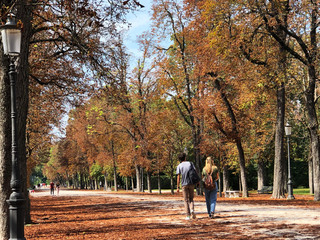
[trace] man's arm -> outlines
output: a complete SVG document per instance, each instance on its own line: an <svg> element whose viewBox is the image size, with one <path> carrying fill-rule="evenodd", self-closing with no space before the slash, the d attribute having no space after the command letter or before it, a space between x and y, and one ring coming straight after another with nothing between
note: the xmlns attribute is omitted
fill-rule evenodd
<svg viewBox="0 0 320 240"><path fill-rule="evenodd" d="M178 174L177 177L177 192L179 192L180 186L180 174Z"/></svg>

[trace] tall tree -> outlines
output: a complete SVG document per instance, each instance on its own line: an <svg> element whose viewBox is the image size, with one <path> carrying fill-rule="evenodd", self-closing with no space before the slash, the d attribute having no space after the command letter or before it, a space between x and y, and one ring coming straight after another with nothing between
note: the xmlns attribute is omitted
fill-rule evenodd
<svg viewBox="0 0 320 240"><path fill-rule="evenodd" d="M185 29L188 24L188 20L184 12L182 4L177 0L167 1L160 0L154 2L153 13L154 28L160 39L165 39L168 33L174 43L168 48L157 47L160 51L160 55L163 55L162 51L166 49L166 54L159 64L159 71L163 70L163 74L161 77L161 83L169 98L173 100L181 116L189 127L191 128L192 134L193 152L194 160L198 172L200 172L201 166L200 144L201 142L201 114L196 111L201 97L200 84L200 78L194 75L193 74L193 67L194 63L192 53L188 45L189 40L188 35Z"/></svg>
<svg viewBox="0 0 320 240"><path fill-rule="evenodd" d="M62 58L58 58L68 52L73 52L74 58L78 52L77 56L81 55L84 62L89 59L94 67L101 65L90 51L90 46L86 43L80 42L86 40L90 41L91 38L82 36L79 32L85 29L85 26L103 26L102 22L109 22L108 26L114 30L116 22L122 21L124 15L131 7L139 5L139 1L125 1L124 3L117 1L109 1L108 4L99 4L99 7L91 8L92 4L87 1L81 2L82 6L76 5L77 3L73 1L42 1L38 4L33 4L25 0L14 1L15 6L11 5L13 1L2 1L1 5L8 6L8 8L3 8L3 13L1 17L5 19L9 9L17 8L17 18L22 21L23 25L21 54L19 60L17 85L18 131L18 136L19 148L18 157L21 161L23 181L26 184L26 152L25 145L26 123L28 108L29 74L40 84L56 82L58 78L51 78L47 81L28 71L33 68L29 66L29 54L33 52L34 60L39 62L44 60L40 69L53 69L45 71L47 73L58 72L54 69ZM7 161L10 140L10 135L8 135L8 114L1 114L3 117L2 123L4 140L1 142L3 151L3 157L0 161L1 168L4 175L3 182L4 189L0 189L2 198L7 198L9 190L8 183L8 167L11 165ZM1 95L3 106L2 110L6 113L9 111L5 106L10 106L8 94L3 91L8 91L6 74L8 69L8 61L2 55L1 59L2 73L2 86L3 94ZM36 42L41 43L45 42L49 44L55 41L56 43L55 47L56 52L48 51L50 56L57 61L53 64L43 64L44 62L48 62L48 58L44 59L40 59L37 54L39 49L43 50L46 48L38 48ZM6 205L0 209L3 214L0 222L1 238L6 239L8 234L7 215ZM103 9L107 17L103 18L91 9ZM29 47L32 41L32 48L38 50L32 51ZM56 84L62 89L64 84ZM77 21L85 19L86 17L87 21ZM38 36L42 36L40 41ZM57 13L62 15L58 17ZM84 56L90 56L85 59ZM78 23L82 23L79 27ZM24 190L26 194L26 186ZM95 7L98 4L94 3ZM42 45L46 47L49 45ZM48 47L47 50L52 48ZM32 19L32 13L34 14Z"/></svg>
<svg viewBox="0 0 320 240"><path fill-rule="evenodd" d="M319 40L318 32L319 24L319 1L283 1L275 0L266 2L252 1L241 1L241 3L249 9L251 14L260 18L265 28L272 38L279 43L281 51L287 53L298 62L304 65L308 74L308 78L306 84L305 99L306 103L305 105L308 118L308 126L310 134L314 172L314 200L320 201L320 157L318 125L318 120L317 116L315 94L316 84L319 74L316 69L319 59L319 50L318 52Z"/></svg>

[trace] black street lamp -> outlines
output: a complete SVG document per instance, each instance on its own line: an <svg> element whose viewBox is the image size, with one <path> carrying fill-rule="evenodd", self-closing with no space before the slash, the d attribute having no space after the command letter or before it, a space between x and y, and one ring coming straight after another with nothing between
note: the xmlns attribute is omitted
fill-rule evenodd
<svg viewBox="0 0 320 240"><path fill-rule="evenodd" d="M287 199L289 200L294 199L296 198L293 196L293 191L291 178L291 174L290 157L290 138L292 129L291 125L287 122L287 123L285 127L285 133L287 137L288 151L288 195Z"/></svg>
<svg viewBox="0 0 320 240"><path fill-rule="evenodd" d="M11 99L11 107L12 141L12 172L10 185L12 190L12 193L7 201L9 205L10 221L10 240L25 240L24 233L24 205L25 201L23 193L21 192L21 188L20 165L17 158L18 154L17 130L16 117L16 77L17 75L15 63L16 58L20 56L21 40L21 29L18 27L13 14L9 14L7 21L5 25L1 26L1 31L4 54L9 56L10 61L9 74L10 83Z"/></svg>

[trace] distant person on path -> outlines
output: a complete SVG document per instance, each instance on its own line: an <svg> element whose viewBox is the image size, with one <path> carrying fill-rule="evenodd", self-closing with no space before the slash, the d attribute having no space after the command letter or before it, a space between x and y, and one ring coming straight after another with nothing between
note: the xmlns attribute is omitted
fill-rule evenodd
<svg viewBox="0 0 320 240"><path fill-rule="evenodd" d="M217 166L215 166L214 161L210 158L212 157L207 157L205 166L202 171L202 178L204 183L205 197L206 202L207 210L208 213L210 218L214 218L215 208L216 207L217 195L218 188L217 181L219 178L219 172ZM212 183L210 183L210 181L212 179ZM210 180L207 178L210 178L211 176Z"/></svg>
<svg viewBox="0 0 320 240"><path fill-rule="evenodd" d="M56 184L57 195L59 195L60 183L58 181Z"/></svg>
<svg viewBox="0 0 320 240"><path fill-rule="evenodd" d="M191 167L195 168L194 167L193 163L186 161L186 154L181 152L178 156L180 163L177 167L176 171L177 177L177 192L179 192L180 186L180 179L181 181L182 191L183 193L184 203L186 215L186 220L195 219L196 215L194 211L194 191L195 185L191 183L187 175Z"/></svg>
<svg viewBox="0 0 320 240"><path fill-rule="evenodd" d="M50 185L50 194L53 195L54 195L54 182L51 182Z"/></svg>

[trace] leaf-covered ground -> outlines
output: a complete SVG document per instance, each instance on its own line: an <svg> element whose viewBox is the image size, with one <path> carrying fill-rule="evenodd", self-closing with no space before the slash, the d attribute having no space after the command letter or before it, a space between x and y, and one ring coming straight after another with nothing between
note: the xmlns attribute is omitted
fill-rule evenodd
<svg viewBox="0 0 320 240"><path fill-rule="evenodd" d="M33 223L25 226L25 237L29 240L89 239L93 240L108 239L267 239L320 239L320 203L312 201L311 197L299 197L294 201L270 199L270 195L254 195L246 199L239 198L227 199L222 197L218 198L216 219L208 219L205 208L204 196L196 196L196 205L197 219L189 221L184 220L182 195L158 194L125 193L109 194L97 191L79 191L75 194L69 194L73 191L62 191L59 196L51 196L47 193L38 194L37 192L31 194L31 215Z"/></svg>

